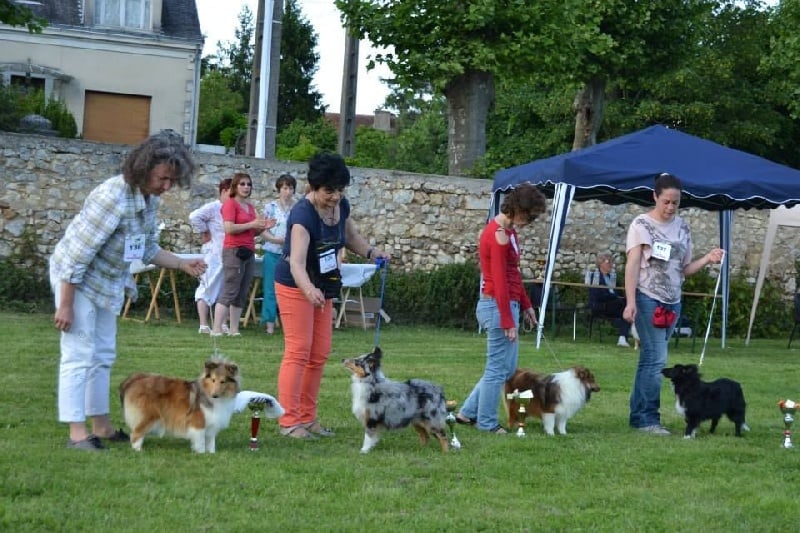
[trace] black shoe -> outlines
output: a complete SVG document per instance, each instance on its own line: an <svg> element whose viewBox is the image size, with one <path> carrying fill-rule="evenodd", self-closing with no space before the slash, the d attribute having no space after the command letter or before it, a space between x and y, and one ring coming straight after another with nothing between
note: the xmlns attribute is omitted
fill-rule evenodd
<svg viewBox="0 0 800 533"><path fill-rule="evenodd" d="M130 436L121 429L117 429L111 436L107 437L103 437L103 439L109 442L130 442Z"/></svg>
<svg viewBox="0 0 800 533"><path fill-rule="evenodd" d="M473 426L476 424L477 420L474 418L468 418L462 414L458 413L460 414L455 415L456 424L457 423L463 425L468 425Z"/></svg>
<svg viewBox="0 0 800 533"><path fill-rule="evenodd" d="M85 439L77 441L68 440L66 448L71 449L76 449L90 451L107 451L107 447L104 447L99 437L94 435L90 435Z"/></svg>

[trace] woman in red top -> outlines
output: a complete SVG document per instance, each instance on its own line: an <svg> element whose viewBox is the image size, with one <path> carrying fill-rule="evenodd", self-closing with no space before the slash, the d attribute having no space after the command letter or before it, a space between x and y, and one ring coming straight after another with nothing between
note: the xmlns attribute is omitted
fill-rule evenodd
<svg viewBox="0 0 800 533"><path fill-rule="evenodd" d="M481 275L481 293L476 309L476 316L482 329L487 332L487 355L484 373L464 403L456 418L458 423L476 425L479 429L499 434L507 433L498 421L498 403L504 384L517 368L519 350L518 335L520 310L531 323L536 322L534 310L523 285L519 266L520 250L516 228L522 228L546 210L545 196L536 188L528 184L523 184L511 191L505 198L498 215L489 221L482 232L479 241L479 252Z"/></svg>
<svg viewBox="0 0 800 533"><path fill-rule="evenodd" d="M239 326L242 309L244 308L249 287L253 277L255 244L255 236L271 226L276 222L258 218L256 209L248 200L252 192L252 180L247 173L236 173L233 177L230 190L230 198L223 203L221 210L225 234L222 253L223 275L223 286L215 308L214 324L211 336L222 336L222 326L227 309L230 322L228 336L239 336Z"/></svg>

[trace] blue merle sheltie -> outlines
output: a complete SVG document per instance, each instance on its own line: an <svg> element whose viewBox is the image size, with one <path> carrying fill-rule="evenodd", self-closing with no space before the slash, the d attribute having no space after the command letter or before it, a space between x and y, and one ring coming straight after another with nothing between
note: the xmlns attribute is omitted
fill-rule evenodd
<svg viewBox="0 0 800 533"><path fill-rule="evenodd" d="M420 438L421 444L426 445L431 434L439 440L443 452L448 452L448 443L446 433L447 408L443 389L433 383L418 379L411 379L405 382L394 381L386 378L381 369L382 351L377 346L373 351L355 358L344 359L341 364L352 372L352 413L364 425L365 433L361 453L367 453L379 442L381 429L398 429L413 426Z"/></svg>

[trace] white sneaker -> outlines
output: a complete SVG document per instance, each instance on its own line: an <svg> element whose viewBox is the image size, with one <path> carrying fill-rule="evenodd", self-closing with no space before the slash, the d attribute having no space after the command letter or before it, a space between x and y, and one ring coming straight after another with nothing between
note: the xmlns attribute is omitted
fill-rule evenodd
<svg viewBox="0 0 800 533"><path fill-rule="evenodd" d="M620 337L617 343L617 346L622 347L630 348L630 345L624 337Z"/></svg>
<svg viewBox="0 0 800 533"><path fill-rule="evenodd" d="M670 431L660 425L652 425L650 426L636 428L641 432L648 433L661 436L667 436L671 435Z"/></svg>
<svg viewBox="0 0 800 533"><path fill-rule="evenodd" d="M200 326L199 330L198 328L198 333L201 334L210 334L211 332L211 328L208 326Z"/></svg>

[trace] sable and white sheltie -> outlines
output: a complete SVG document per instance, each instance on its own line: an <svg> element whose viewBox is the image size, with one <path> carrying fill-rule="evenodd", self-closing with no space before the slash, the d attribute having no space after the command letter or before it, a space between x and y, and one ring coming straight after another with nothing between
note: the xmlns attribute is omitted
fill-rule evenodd
<svg viewBox="0 0 800 533"><path fill-rule="evenodd" d="M592 393L601 391L591 371L582 366L575 366L563 372L552 374L541 374L529 369L517 369L512 377L506 382L505 389L506 395L516 391L521 392L531 390L534 396L526 409L527 415L532 415L541 419L545 433L552 436L556 427L560 434L565 435L567 422L589 401ZM508 411L509 427L512 428L518 423L519 405L515 400L508 400L506 396L506 406Z"/></svg>
<svg viewBox="0 0 800 533"><path fill-rule="evenodd" d="M120 386L120 395L125 420L131 431L131 445L134 450L140 451L146 434L150 433L160 436L168 434L190 440L193 451L200 453L215 453L215 436L228 426L236 407L236 396L240 389L241 376L238 366L221 358L213 358L206 361L202 374L195 381L190 381L153 374L139 373L129 376Z"/></svg>
<svg viewBox="0 0 800 533"><path fill-rule="evenodd" d="M352 413L364 425L365 433L361 453L368 453L380 440L379 432L383 429L399 429L412 425L418 434L422 445L426 445L431 434L439 440L443 452L448 452L448 443L446 433L447 408L443 389L439 386L424 380L412 379L405 382L398 382L386 378L381 369L382 351L377 346L372 352L361 356L342 360L343 366L352 372Z"/></svg>

